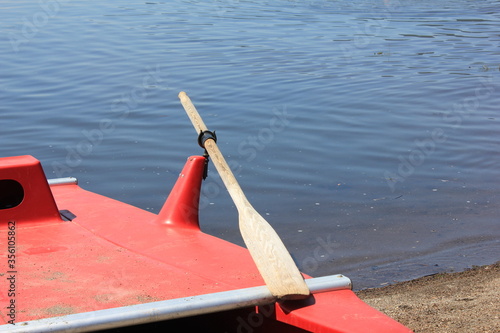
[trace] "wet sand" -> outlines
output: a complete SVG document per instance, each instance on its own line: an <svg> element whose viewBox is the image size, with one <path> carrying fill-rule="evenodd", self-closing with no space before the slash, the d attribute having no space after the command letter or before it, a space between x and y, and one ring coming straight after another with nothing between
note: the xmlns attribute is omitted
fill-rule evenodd
<svg viewBox="0 0 500 333"><path fill-rule="evenodd" d="M487 333L500 332L500 261L495 264L478 267L462 272L437 274L385 287L358 291L357 295L364 301L373 307L383 312L410 328L416 333L435 333L480 332Z"/></svg>

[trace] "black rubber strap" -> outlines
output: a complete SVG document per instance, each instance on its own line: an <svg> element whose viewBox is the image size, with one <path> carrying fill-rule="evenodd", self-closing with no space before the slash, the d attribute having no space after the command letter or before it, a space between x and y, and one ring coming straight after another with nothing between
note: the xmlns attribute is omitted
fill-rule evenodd
<svg viewBox="0 0 500 333"><path fill-rule="evenodd" d="M213 139L216 143L217 139L216 136L215 131L211 131L205 130L207 131L200 131L200 133L198 137L198 142L201 147L205 149L204 153L205 161L204 171L203 176L203 180L207 179L208 171L209 155L206 149L205 148L205 144L206 140L211 139Z"/></svg>
<svg viewBox="0 0 500 333"><path fill-rule="evenodd" d="M207 131L201 131L199 135L198 140L199 145L203 148L205 148L205 144L206 140L211 139L212 139L216 142L217 142L217 138L215 132L216 131L211 131L205 130Z"/></svg>

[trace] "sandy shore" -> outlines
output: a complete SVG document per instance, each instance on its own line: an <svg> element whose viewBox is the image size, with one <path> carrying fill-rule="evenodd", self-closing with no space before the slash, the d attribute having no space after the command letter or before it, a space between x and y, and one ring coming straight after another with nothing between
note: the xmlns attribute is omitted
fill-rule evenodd
<svg viewBox="0 0 500 333"><path fill-rule="evenodd" d="M438 274L381 288L369 289L357 292L358 296L367 303L385 313L410 328L416 333L437 333L478 332L487 333L500 332L500 261L495 264L478 267L459 273L450 273Z"/></svg>

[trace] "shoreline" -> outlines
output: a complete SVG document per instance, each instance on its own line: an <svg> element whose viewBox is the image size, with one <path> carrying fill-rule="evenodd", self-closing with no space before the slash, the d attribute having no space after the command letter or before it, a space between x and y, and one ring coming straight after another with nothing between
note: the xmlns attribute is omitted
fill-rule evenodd
<svg viewBox="0 0 500 333"><path fill-rule="evenodd" d="M486 333L500 332L500 261L494 264L476 267L461 272L451 273L440 273L422 277L417 279L383 287L361 290L356 292L359 298L371 306L388 315L414 331L416 333L436 333L481 332Z"/></svg>

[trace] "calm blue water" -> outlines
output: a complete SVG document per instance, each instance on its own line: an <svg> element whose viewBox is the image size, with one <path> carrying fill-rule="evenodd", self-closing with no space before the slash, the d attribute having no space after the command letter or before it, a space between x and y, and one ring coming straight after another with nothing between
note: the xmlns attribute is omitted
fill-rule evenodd
<svg viewBox="0 0 500 333"><path fill-rule="evenodd" d="M82 187L157 213L188 156L201 153L194 131L176 96L183 89L189 94L210 128L217 130L220 148L232 165L245 192L258 211L276 228L302 270L314 276L342 273L353 279L356 289L494 262L499 259L500 166L500 4L496 1L197 1L3 1L0 5L0 113L2 128L0 156L32 154L42 161L48 177L76 176ZM200 219L204 231L243 245L238 229L236 210L212 166L203 190Z"/></svg>

